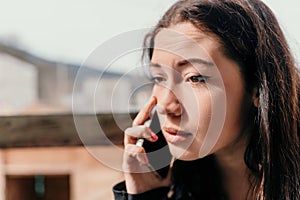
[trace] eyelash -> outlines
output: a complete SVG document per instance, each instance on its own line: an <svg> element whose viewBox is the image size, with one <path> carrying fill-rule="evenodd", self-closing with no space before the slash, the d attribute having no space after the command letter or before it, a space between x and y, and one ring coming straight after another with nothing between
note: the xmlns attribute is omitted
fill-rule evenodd
<svg viewBox="0 0 300 200"><path fill-rule="evenodd" d="M186 80L192 83L193 84L202 84L206 83L206 81L210 78L209 76L199 75L195 75L191 76Z"/></svg>
<svg viewBox="0 0 300 200"><path fill-rule="evenodd" d="M165 80L163 77L159 76L154 76L152 77L151 78L151 82L154 82L152 83L157 84Z"/></svg>
<svg viewBox="0 0 300 200"><path fill-rule="evenodd" d="M206 83L206 81L210 78L209 76L199 75L194 75L187 78L187 81L192 83L193 85L198 84L202 84ZM152 78L151 76L151 81L155 84L159 84L160 82L165 81L165 78L160 76L153 76Z"/></svg>

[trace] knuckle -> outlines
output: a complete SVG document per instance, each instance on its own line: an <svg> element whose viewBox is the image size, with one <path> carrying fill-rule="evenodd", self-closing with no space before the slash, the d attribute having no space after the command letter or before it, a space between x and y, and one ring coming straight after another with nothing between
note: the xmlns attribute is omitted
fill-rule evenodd
<svg viewBox="0 0 300 200"><path fill-rule="evenodd" d="M124 131L125 135L130 135L132 127L128 127L130 128L126 128Z"/></svg>
<svg viewBox="0 0 300 200"><path fill-rule="evenodd" d="M129 144L125 146L125 151L132 154L133 156L133 154L135 155L139 153L144 152L144 148L142 147L137 146L134 144Z"/></svg>
<svg viewBox="0 0 300 200"><path fill-rule="evenodd" d="M139 130L138 129L137 127L132 127L128 128L124 131L125 135L133 137L137 137L138 135Z"/></svg>
<svg viewBox="0 0 300 200"><path fill-rule="evenodd" d="M148 131L148 127L144 125L142 127L142 131L145 133L149 132Z"/></svg>
<svg viewBox="0 0 300 200"><path fill-rule="evenodd" d="M139 125L141 126L137 126L128 128L124 131L125 135L130 137L139 138L143 136L147 135L148 131L149 133L148 127L147 127L143 125Z"/></svg>

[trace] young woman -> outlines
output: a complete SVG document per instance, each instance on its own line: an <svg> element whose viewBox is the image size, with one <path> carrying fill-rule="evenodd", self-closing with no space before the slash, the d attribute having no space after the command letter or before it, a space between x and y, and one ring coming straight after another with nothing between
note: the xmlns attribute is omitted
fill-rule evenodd
<svg viewBox="0 0 300 200"><path fill-rule="evenodd" d="M173 5L162 18L146 40L149 44L148 52L151 62L150 71L154 81L154 85L151 99L134 120L133 126L125 131L125 147L124 160L125 182L119 184L114 187L115 199L194 199L217 200L224 199L237 200L248 199L271 200L300 200L300 187L299 115L298 100L299 76L293 58L278 22L269 8L259 0L182 0ZM159 179L151 172L140 173L148 164L144 148L135 144L139 138L144 138L156 144L157 136L143 124L149 117L151 109L155 104L162 127L162 132L167 141L171 153L176 159L167 178Z"/></svg>

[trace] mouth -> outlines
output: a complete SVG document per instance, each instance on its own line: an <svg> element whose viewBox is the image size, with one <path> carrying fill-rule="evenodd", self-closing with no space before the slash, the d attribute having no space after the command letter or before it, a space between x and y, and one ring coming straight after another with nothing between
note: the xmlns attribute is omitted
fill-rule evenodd
<svg viewBox="0 0 300 200"><path fill-rule="evenodd" d="M172 143L172 144L181 142L185 140L189 137L193 135L192 134L184 131L179 130L179 129L168 127L163 127L163 131L166 133L164 135L167 141L167 142Z"/></svg>

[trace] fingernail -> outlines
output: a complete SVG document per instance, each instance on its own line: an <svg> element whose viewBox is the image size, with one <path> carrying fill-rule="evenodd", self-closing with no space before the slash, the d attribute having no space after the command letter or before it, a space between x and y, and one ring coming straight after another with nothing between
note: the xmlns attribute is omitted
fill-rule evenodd
<svg viewBox="0 0 300 200"><path fill-rule="evenodd" d="M150 135L151 133L151 138L155 141L159 140L158 139L158 136L153 132L151 130Z"/></svg>

